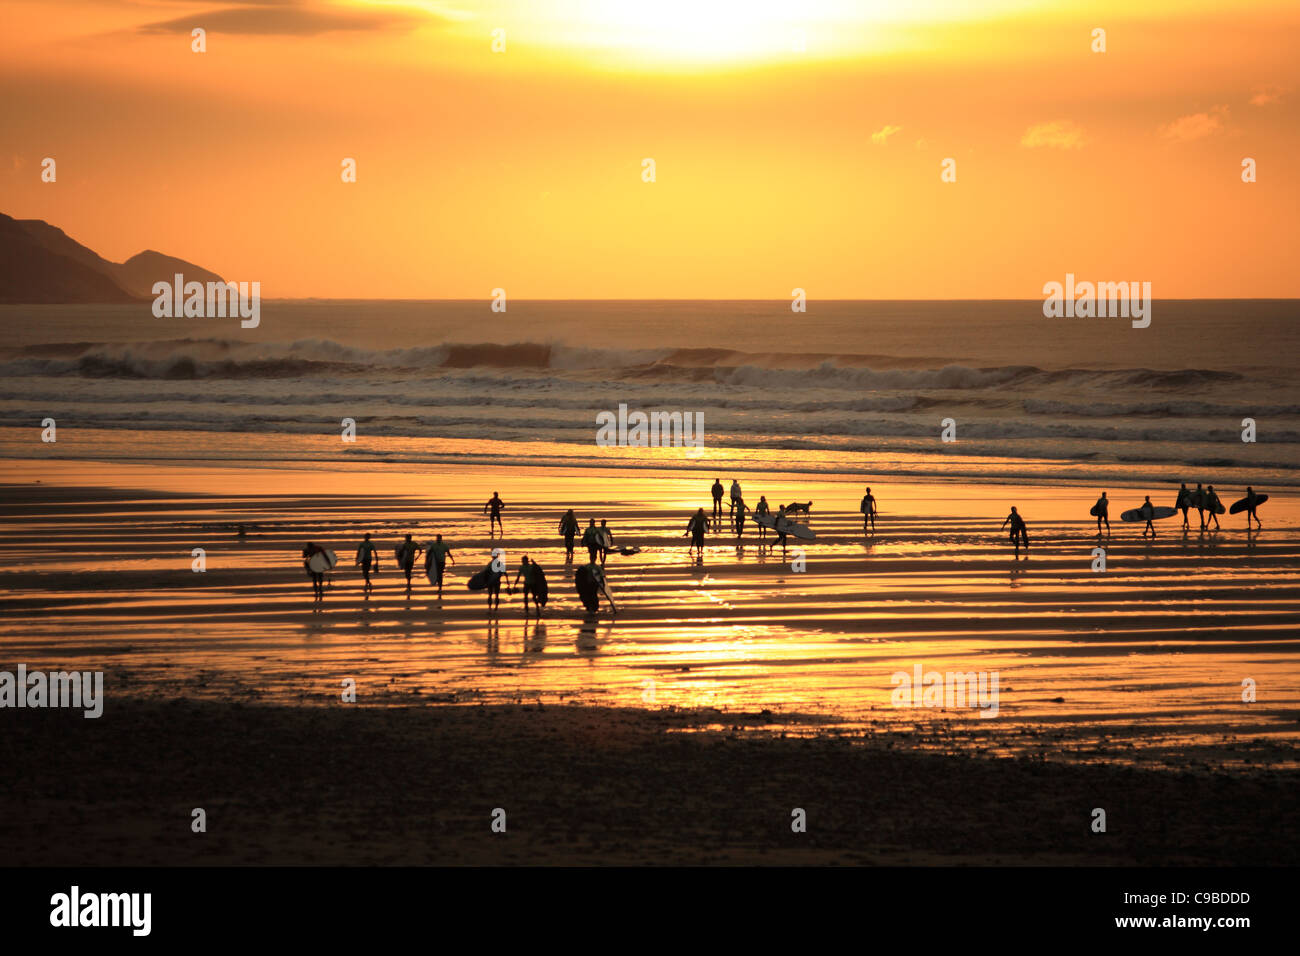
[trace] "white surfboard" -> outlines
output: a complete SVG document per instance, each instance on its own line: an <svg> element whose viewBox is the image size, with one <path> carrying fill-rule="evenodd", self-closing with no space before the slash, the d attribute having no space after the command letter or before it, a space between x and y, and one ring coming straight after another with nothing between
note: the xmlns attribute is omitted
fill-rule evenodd
<svg viewBox="0 0 1300 956"><path fill-rule="evenodd" d="M323 573L336 567L337 563L337 555L331 550L325 550L311 556L308 562L308 568L315 573Z"/></svg>

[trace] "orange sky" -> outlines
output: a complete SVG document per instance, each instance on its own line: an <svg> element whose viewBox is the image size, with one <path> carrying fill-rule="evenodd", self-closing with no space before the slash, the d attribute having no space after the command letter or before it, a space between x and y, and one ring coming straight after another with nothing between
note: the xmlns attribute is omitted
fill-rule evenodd
<svg viewBox="0 0 1300 956"><path fill-rule="evenodd" d="M1296 265L1300 136L1300 7L1293 3L1145 2L803 0L797 3L762 0L491 0L170 2L5 0L0 38L0 212L50 221L107 257L121 260L147 247L183 257L236 280L261 281L264 296L486 298L499 286L513 298L784 298L798 285L815 298L1032 297L1068 271L1087 279L1151 281L1156 297L1300 296ZM207 53L190 52L191 27L207 28ZM358 183L340 182L342 158L358 160ZM1258 183L1241 183L1241 160L1258 160ZM40 182L40 161L56 158L58 182ZM1090 52L1092 28L1106 28L1107 53ZM957 183L939 181L943 158L956 159ZM656 160L657 182L641 182L642 158ZM505 29L506 52L491 52L494 28Z"/></svg>

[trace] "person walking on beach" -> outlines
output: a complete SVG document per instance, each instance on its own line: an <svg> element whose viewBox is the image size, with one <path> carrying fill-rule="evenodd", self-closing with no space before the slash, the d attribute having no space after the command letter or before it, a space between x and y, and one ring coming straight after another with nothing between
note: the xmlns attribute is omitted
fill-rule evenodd
<svg viewBox="0 0 1300 956"><path fill-rule="evenodd" d="M780 505L774 519L774 527L777 537L772 546L774 549L778 543L784 551L787 544L787 534L785 530L786 512L786 505Z"/></svg>
<svg viewBox="0 0 1300 956"><path fill-rule="evenodd" d="M404 541L397 550L398 563L406 578L408 593L411 589L414 565L418 555L424 551L413 540L412 534L408 533Z"/></svg>
<svg viewBox="0 0 1300 956"><path fill-rule="evenodd" d="M713 516L716 522L721 519L721 503L723 496L724 488L720 478L716 478L711 490L714 505L713 512Z"/></svg>
<svg viewBox="0 0 1300 956"><path fill-rule="evenodd" d="M586 610L593 614L599 610L599 597L602 593L608 602L612 613L617 614L616 605L608 589L607 582L603 568L593 559L589 563L578 568L574 577L576 589ZM699 513L703 520L703 507Z"/></svg>
<svg viewBox="0 0 1300 956"><path fill-rule="evenodd" d="M1198 509L1198 516L1200 520L1200 529L1205 530L1206 524L1204 515L1204 511L1206 502L1206 496L1201 483L1197 483L1196 491L1194 492L1190 504Z"/></svg>
<svg viewBox="0 0 1300 956"><path fill-rule="evenodd" d="M875 528L876 500L871 491L870 487L866 487L864 496L860 505L860 510L864 517L864 534L868 532L868 522L870 525L870 531L874 532Z"/></svg>
<svg viewBox="0 0 1300 956"><path fill-rule="evenodd" d="M371 540L371 533L365 533L363 541L358 548L355 559L355 565L362 567L364 583L364 591L369 592L373 585L371 578L372 570L377 573L379 569L379 554L378 549Z"/></svg>
<svg viewBox="0 0 1300 956"><path fill-rule="evenodd" d="M1141 536L1146 537L1149 531L1152 537L1156 537L1156 532L1152 522L1154 511L1149 495L1144 497L1144 503L1140 508L1140 512L1146 523Z"/></svg>
<svg viewBox="0 0 1300 956"><path fill-rule="evenodd" d="M1189 530L1189 509L1191 505L1192 493L1187 487L1185 482L1181 484L1176 500L1175 509L1181 511L1183 516L1183 522L1182 527Z"/></svg>
<svg viewBox="0 0 1300 956"><path fill-rule="evenodd" d="M303 563L312 581L315 601L323 601L324 577L324 572L318 572L312 569L310 565L311 559L314 555L324 553L325 549L313 543L308 542L302 550Z"/></svg>
<svg viewBox="0 0 1300 956"><path fill-rule="evenodd" d="M521 559L521 564L514 581L511 585L512 592L519 584L522 578L524 585L523 591L525 616L529 616L529 602L530 596L535 595L536 585L536 565L530 562L525 554ZM539 602L537 609L540 615L541 607Z"/></svg>
<svg viewBox="0 0 1300 956"><path fill-rule="evenodd" d="M566 563L571 563L573 559L575 539L579 531L579 525L573 509L569 509L562 518L559 525L559 533L564 536L566 552Z"/></svg>
<svg viewBox="0 0 1300 956"><path fill-rule="evenodd" d="M499 609L501 585L505 570L503 553L499 555L494 551L493 556L485 568L487 601L489 612L494 612Z"/></svg>
<svg viewBox="0 0 1300 956"><path fill-rule="evenodd" d="M743 537L745 521L745 512L749 510L743 499L739 498L734 500L734 529L738 538Z"/></svg>
<svg viewBox="0 0 1300 956"><path fill-rule="evenodd" d="M503 527L502 523L501 512L504 507L504 502L500 497L498 492L494 491L493 496L485 504L483 511L486 514L490 514L490 537L493 533L493 527L499 530L503 536Z"/></svg>
<svg viewBox="0 0 1300 956"><path fill-rule="evenodd" d="M1109 500L1106 493L1104 490L1094 506L1094 513L1097 519L1097 534L1100 538L1102 531L1102 524L1105 523L1106 533L1109 537L1110 529L1108 514Z"/></svg>
<svg viewBox="0 0 1300 956"><path fill-rule="evenodd" d="M730 488L730 508L733 515L737 507L737 504L743 500L742 492L740 484L738 480L733 478Z"/></svg>
<svg viewBox="0 0 1300 956"><path fill-rule="evenodd" d="M589 525L583 535L582 543L587 549L589 553L589 561L595 563L602 547L603 540L600 529L596 526L594 517L589 520Z"/></svg>
<svg viewBox="0 0 1300 956"><path fill-rule="evenodd" d="M605 565L608 552L613 549L613 543L614 539L612 533L608 528L606 519L602 519L599 530L600 548L600 563L602 567Z"/></svg>
<svg viewBox="0 0 1300 956"><path fill-rule="evenodd" d="M765 517L771 514L771 510L765 496L760 496L760 500L752 511L755 521L758 526L760 539L766 538L766 526L761 522L757 520L761 517Z"/></svg>
<svg viewBox="0 0 1300 956"><path fill-rule="evenodd" d="M1217 515L1222 506L1213 485L1209 485L1204 494L1205 510L1214 522L1215 530L1220 530L1221 527ZM1208 529L1208 520L1204 523L1204 527Z"/></svg>
<svg viewBox="0 0 1300 956"><path fill-rule="evenodd" d="M426 551L425 572L431 583L436 585L441 598L446 563L448 559L455 563L450 547L443 542L442 534L437 534L435 541L430 542Z"/></svg>
<svg viewBox="0 0 1300 956"><path fill-rule="evenodd" d="M1247 503L1246 507L1247 523L1247 530L1250 530L1252 517L1256 523L1257 527L1262 528L1262 524L1259 520L1256 511L1258 503L1258 497L1251 486L1247 486L1246 495Z"/></svg>
<svg viewBox="0 0 1300 956"><path fill-rule="evenodd" d="M704 537L708 522L703 509L701 507L688 523L687 533L691 536L691 545L687 552L697 549L702 556L704 544Z"/></svg>
<svg viewBox="0 0 1300 956"><path fill-rule="evenodd" d="M1003 523L1002 528L1010 524L1010 537L1017 557L1022 542L1027 552L1028 548L1027 527L1022 517L1015 506L1012 506L1010 513Z"/></svg>

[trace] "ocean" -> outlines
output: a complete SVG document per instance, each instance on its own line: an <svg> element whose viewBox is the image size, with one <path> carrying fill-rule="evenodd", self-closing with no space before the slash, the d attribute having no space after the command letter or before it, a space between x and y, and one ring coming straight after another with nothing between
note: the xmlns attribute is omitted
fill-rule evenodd
<svg viewBox="0 0 1300 956"><path fill-rule="evenodd" d="M1041 301L809 301L806 313L792 313L788 301L510 301L504 314L482 301L263 301L260 326L244 330L237 319L155 318L148 302L135 306L3 306L0 313L7 334L0 355L0 456L166 461L203 460L332 467L346 461L414 468L435 463L772 471L1081 483L1110 479L1294 486L1300 457L1300 305L1297 300L1155 301L1149 328L1136 329L1124 318L1044 318ZM597 447L597 415L634 410L701 414L705 433L702 448ZM56 421L58 442L41 443L41 422ZM342 441L343 419L355 421L356 442ZM1256 442L1242 441L1244 418L1255 421Z"/></svg>

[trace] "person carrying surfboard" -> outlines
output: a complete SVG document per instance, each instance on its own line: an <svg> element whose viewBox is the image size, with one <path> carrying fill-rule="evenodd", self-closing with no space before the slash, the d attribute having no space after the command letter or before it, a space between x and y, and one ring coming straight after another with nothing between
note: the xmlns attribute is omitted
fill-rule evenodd
<svg viewBox="0 0 1300 956"><path fill-rule="evenodd" d="M1204 493L1205 509L1213 520L1215 525L1215 530L1220 530L1221 527L1217 515L1222 509L1221 501L1214 490L1214 485L1209 485ZM1208 520L1203 527L1208 528Z"/></svg>
<svg viewBox="0 0 1300 956"><path fill-rule="evenodd" d="M501 516L501 512L504 507L504 501L500 498L499 492L494 491L493 496L485 504L483 511L484 514L490 514L490 521L489 525L490 537L493 533L493 527L499 530L504 534Z"/></svg>
<svg viewBox="0 0 1300 956"><path fill-rule="evenodd" d="M1108 514L1109 500L1106 493L1104 490L1091 511L1097 517L1097 533L1100 538L1103 522L1105 523L1107 536L1110 534L1110 528Z"/></svg>
<svg viewBox="0 0 1300 956"><path fill-rule="evenodd" d="M787 535L784 525L786 518L786 506L781 504L775 516L773 526L776 533L777 537L772 546L774 548L778 543L784 551L786 547L787 539Z"/></svg>
<svg viewBox="0 0 1300 956"><path fill-rule="evenodd" d="M1204 491L1201 483L1197 483L1196 491L1193 493L1190 504L1198 510L1198 516L1200 520L1200 529L1204 530L1206 526L1204 515L1205 503L1206 500Z"/></svg>
<svg viewBox="0 0 1300 956"><path fill-rule="evenodd" d="M396 549L396 556L400 567L406 578L408 593L412 585L412 576L415 562L419 554L423 553L423 549L413 541L413 535L408 532L403 543Z"/></svg>
<svg viewBox="0 0 1300 956"><path fill-rule="evenodd" d="M595 563L602 547L603 540L600 529L596 526L594 517L589 520L589 525L583 535L582 542L583 546L586 547L589 553L589 561Z"/></svg>
<svg viewBox="0 0 1300 956"><path fill-rule="evenodd" d="M1015 506L1012 506L1010 513L1003 523L1002 528L1010 524L1010 538L1017 556L1021 542L1028 551L1027 527L1022 517Z"/></svg>
<svg viewBox="0 0 1300 956"><path fill-rule="evenodd" d="M716 478L711 490L714 505L713 514L715 521L720 520L721 514L721 503L723 496L724 488L720 478Z"/></svg>
<svg viewBox="0 0 1300 956"><path fill-rule="evenodd" d="M378 549L371 540L371 533L366 533L356 553L355 564L362 568L364 583L364 590L368 593L372 588L371 573L379 571L379 553Z"/></svg>
<svg viewBox="0 0 1300 956"><path fill-rule="evenodd" d="M749 510L743 499L744 498L734 499L734 524L735 532L738 538L743 537L743 533L745 521L745 512Z"/></svg>
<svg viewBox="0 0 1300 956"><path fill-rule="evenodd" d="M734 513L739 502L743 500L742 490L738 479L733 479L730 488L730 509Z"/></svg>
<svg viewBox="0 0 1300 956"><path fill-rule="evenodd" d="M688 523L687 532L691 537L691 545L687 553L697 548L702 557L704 542L704 537L708 522L703 509L701 507Z"/></svg>
<svg viewBox="0 0 1300 956"><path fill-rule="evenodd" d="M309 541L302 550L303 563L312 581L315 600L323 600L324 572L318 572L312 569L310 565L311 558L315 555L324 553L325 549Z"/></svg>
<svg viewBox="0 0 1300 956"><path fill-rule="evenodd" d="M1157 535L1152 521L1154 514L1154 507L1150 500L1150 496L1144 496L1144 503L1139 509L1142 517L1146 521L1142 534L1143 537L1147 537L1148 530L1153 538Z"/></svg>
<svg viewBox="0 0 1300 956"><path fill-rule="evenodd" d="M870 525L870 531L874 532L875 528L876 500L871 491L870 487L866 487L864 496L860 505L860 510L864 517L864 535L868 530L868 522Z"/></svg>
<svg viewBox="0 0 1300 956"><path fill-rule="evenodd" d="M1181 510L1183 515L1183 529L1189 529L1189 510L1192 499L1192 492L1187 488L1186 483L1182 483L1176 499L1175 510Z"/></svg>
<svg viewBox="0 0 1300 956"><path fill-rule="evenodd" d="M1253 490L1252 486L1248 486L1246 490L1246 505L1245 509L1247 516L1247 531L1251 526L1251 519L1253 518L1258 527L1262 528L1262 524L1257 517L1256 509L1259 502L1259 498Z"/></svg>
<svg viewBox="0 0 1300 956"><path fill-rule="evenodd" d="M600 549L600 563L602 567L605 565L608 552L613 549L614 537L611 530L608 528L606 519L601 519L599 531Z"/></svg>
<svg viewBox="0 0 1300 956"><path fill-rule="evenodd" d="M564 537L566 552L566 563L571 563L573 559L575 539L580 529L573 509L569 509L561 519L559 526L559 533Z"/></svg>
<svg viewBox="0 0 1300 956"><path fill-rule="evenodd" d="M574 579L581 600L587 612L594 613L599 610L599 595L603 593L610 606L611 612L616 614L617 610L614 600L609 592L603 568L593 560L577 569Z"/></svg>
<svg viewBox="0 0 1300 956"><path fill-rule="evenodd" d="M517 588L522 578L524 585L523 591L525 616L529 615L529 597L536 594L536 574L537 568L535 564L530 562L528 556L524 555L521 559L520 565L515 578L510 587L512 591ZM539 601L538 610L540 614L541 605Z"/></svg>
<svg viewBox="0 0 1300 956"><path fill-rule="evenodd" d="M441 596L446 564L448 559L455 563L451 548L443 542L442 534L437 534L435 541L430 542L426 550L425 571L430 583L436 585Z"/></svg>

